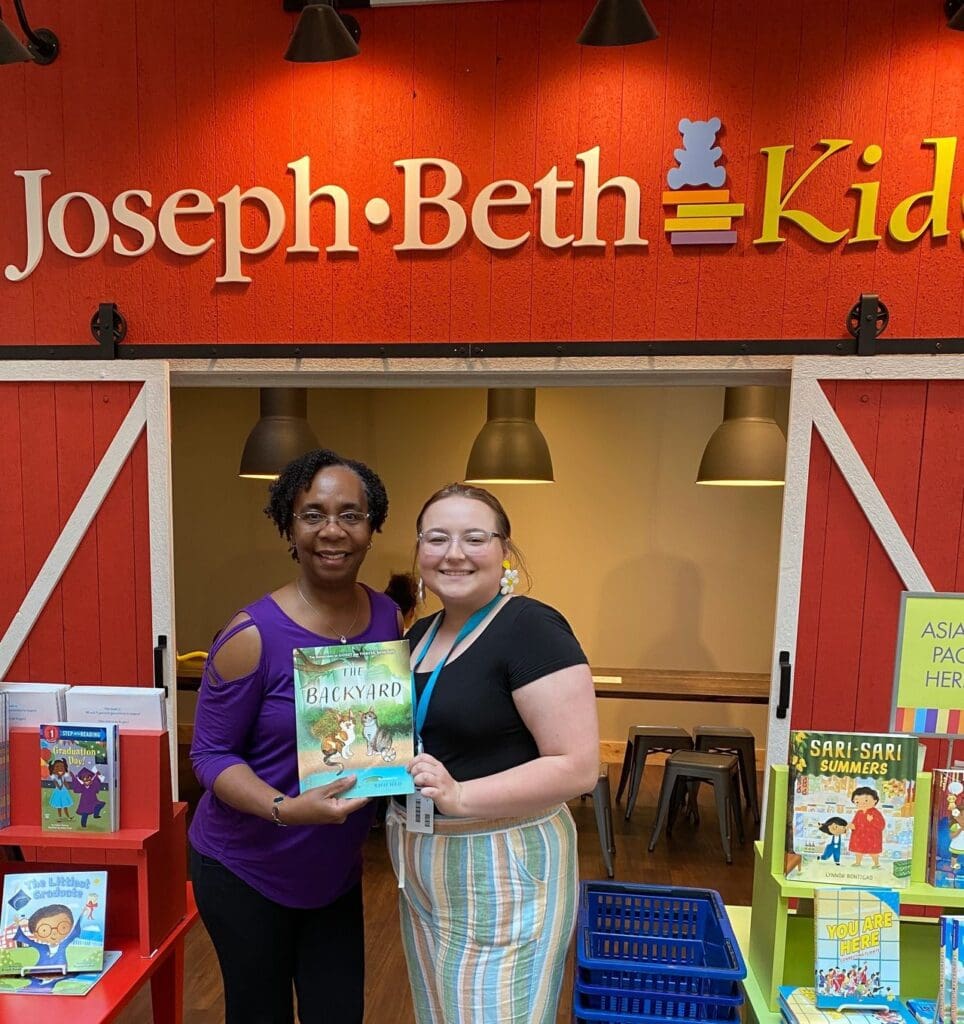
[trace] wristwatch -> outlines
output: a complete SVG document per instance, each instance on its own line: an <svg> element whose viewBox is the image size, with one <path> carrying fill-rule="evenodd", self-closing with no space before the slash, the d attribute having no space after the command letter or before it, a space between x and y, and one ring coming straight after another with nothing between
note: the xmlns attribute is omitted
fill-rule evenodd
<svg viewBox="0 0 964 1024"><path fill-rule="evenodd" d="M272 818L275 824L281 827L287 827L287 824L280 819L280 805L287 797L283 794L274 798L271 808L271 812Z"/></svg>

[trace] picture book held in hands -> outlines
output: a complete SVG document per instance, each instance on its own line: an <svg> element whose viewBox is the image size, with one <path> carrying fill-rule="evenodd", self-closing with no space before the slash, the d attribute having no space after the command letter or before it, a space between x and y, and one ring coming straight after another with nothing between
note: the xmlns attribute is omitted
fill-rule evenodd
<svg viewBox="0 0 964 1024"><path fill-rule="evenodd" d="M294 650L295 705L300 785L301 793L330 783L345 775L355 775L356 784L341 796L348 798L414 793L414 785L407 768L415 754L412 676L409 661L409 643L403 640L359 644L334 645Z"/></svg>
<svg viewBox="0 0 964 1024"><path fill-rule="evenodd" d="M919 745L915 736L793 731L790 738L790 772L786 874L788 878L841 885L907 887L910 875Z"/></svg>

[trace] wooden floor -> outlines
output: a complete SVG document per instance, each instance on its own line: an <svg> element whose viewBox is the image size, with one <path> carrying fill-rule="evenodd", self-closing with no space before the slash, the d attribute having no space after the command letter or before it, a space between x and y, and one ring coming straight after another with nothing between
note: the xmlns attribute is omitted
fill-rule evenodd
<svg viewBox="0 0 964 1024"><path fill-rule="evenodd" d="M752 882L752 821L747 820L747 841L744 847L735 846L733 865L726 865L721 852L717 820L709 787L701 787L701 824L696 828L681 820L670 839L663 836L653 854L646 852L661 776L660 768L648 767L631 821L624 822L624 803L614 809L617 853L615 858L616 880L714 888L720 892L725 903L750 905ZM374 830L367 843L364 887L366 918L366 1024L385 1024L413 1020L404 959L398 934L397 889L381 830ZM190 934L186 942L185 1024L223 1024L224 1016L219 970L213 949L201 923ZM581 878L587 879L606 878L591 801L573 801L570 805L578 827ZM143 991L119 1019L120 1024L150 1024L152 1017L148 992ZM570 958L557 1021L570 1022L572 977ZM618 775L617 766L611 766L613 796Z"/></svg>

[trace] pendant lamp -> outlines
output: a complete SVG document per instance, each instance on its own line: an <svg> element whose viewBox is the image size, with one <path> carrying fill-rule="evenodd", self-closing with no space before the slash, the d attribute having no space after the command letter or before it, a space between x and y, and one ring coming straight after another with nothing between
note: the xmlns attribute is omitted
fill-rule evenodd
<svg viewBox="0 0 964 1024"><path fill-rule="evenodd" d="M302 10L284 56L285 61L300 63L315 63L332 62L357 56L361 53L358 44L361 33L358 21L350 15L342 14L335 9L334 0L322 0L307 4Z"/></svg>
<svg viewBox="0 0 964 1024"><path fill-rule="evenodd" d="M776 402L775 389L762 386L741 386L725 388L723 421L710 437L702 457L696 483L723 486L783 486L786 451L785 437L774 417Z"/></svg>
<svg viewBox="0 0 964 1024"><path fill-rule="evenodd" d="M592 46L617 46L643 43L659 39L659 34L651 18L640 0L599 0L578 39L578 44Z"/></svg>
<svg viewBox="0 0 964 1024"><path fill-rule="evenodd" d="M948 28L959 31L964 31L964 2L961 0L946 0L945 5L945 13L948 20L947 24Z"/></svg>
<svg viewBox="0 0 964 1024"><path fill-rule="evenodd" d="M260 390L260 418L247 437L240 463L239 477L256 479L276 479L286 465L306 452L319 447L318 441L307 420L307 390L293 388L265 388Z"/></svg>
<svg viewBox="0 0 964 1024"><path fill-rule="evenodd" d="M468 483L487 484L548 483L554 480L551 458L547 442L535 422L535 389L489 389L487 397L487 421L474 442L468 461L465 478Z"/></svg>

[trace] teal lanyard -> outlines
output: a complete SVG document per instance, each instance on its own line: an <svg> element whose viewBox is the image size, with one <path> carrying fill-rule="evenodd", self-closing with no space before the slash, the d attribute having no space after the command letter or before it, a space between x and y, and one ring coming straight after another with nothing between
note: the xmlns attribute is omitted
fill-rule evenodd
<svg viewBox="0 0 964 1024"><path fill-rule="evenodd" d="M416 716L416 735L418 752L422 751L421 735L433 691L442 670L453 651L485 618L500 600L502 594L497 594L492 600L473 614L462 627L450 648L435 666L417 703ZM433 642L443 619L444 613L440 613L432 627L427 641L413 667L413 673L418 670Z"/></svg>

